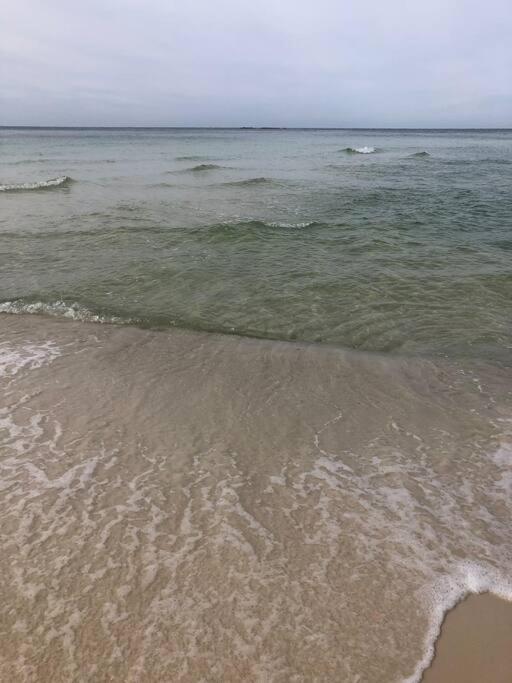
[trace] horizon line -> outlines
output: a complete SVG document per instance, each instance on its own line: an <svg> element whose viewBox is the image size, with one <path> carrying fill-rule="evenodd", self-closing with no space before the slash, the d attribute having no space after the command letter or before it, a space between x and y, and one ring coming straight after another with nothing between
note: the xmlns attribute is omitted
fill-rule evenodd
<svg viewBox="0 0 512 683"><path fill-rule="evenodd" d="M299 131L303 130L334 131L360 130L365 131L467 131L512 131L512 126L508 127L497 126L489 127L476 126L466 127L441 126L433 127L418 126L410 127L398 126L394 127L366 126L253 126L246 125L234 126L201 126L193 125L189 126L183 125L179 126L157 125L37 125L18 125L0 124L0 130L11 129L21 130L25 129L30 130L230 130L253 131Z"/></svg>

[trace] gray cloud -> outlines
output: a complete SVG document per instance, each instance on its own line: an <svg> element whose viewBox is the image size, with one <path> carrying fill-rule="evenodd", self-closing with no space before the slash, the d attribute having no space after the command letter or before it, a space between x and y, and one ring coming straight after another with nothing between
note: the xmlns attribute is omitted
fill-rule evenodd
<svg viewBox="0 0 512 683"><path fill-rule="evenodd" d="M0 25L0 125L219 125L360 126L512 126L512 16L509 0L460 0L387 0L316 0L260 0L256 3L242 0L190 0L187 4L170 0L89 0L85 4L58 0L28 0L12 5Z"/></svg>

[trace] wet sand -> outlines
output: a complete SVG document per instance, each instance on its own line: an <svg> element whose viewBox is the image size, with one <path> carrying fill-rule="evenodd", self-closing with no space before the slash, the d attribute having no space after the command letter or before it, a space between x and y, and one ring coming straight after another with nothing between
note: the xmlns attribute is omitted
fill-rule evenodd
<svg viewBox="0 0 512 683"><path fill-rule="evenodd" d="M421 683L512 683L512 603L499 599L490 593L478 595L471 595L460 603L448 613L443 624L440 637L436 645L436 652L432 665L425 673Z"/></svg>

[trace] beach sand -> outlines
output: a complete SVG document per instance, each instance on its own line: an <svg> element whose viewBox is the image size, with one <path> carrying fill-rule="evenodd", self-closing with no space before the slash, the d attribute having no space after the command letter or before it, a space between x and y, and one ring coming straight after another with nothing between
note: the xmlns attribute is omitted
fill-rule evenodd
<svg viewBox="0 0 512 683"><path fill-rule="evenodd" d="M490 593L478 595L471 595L460 603L448 613L443 624L440 637L436 645L436 653L432 665L423 675L422 683L512 683L512 603L499 599Z"/></svg>

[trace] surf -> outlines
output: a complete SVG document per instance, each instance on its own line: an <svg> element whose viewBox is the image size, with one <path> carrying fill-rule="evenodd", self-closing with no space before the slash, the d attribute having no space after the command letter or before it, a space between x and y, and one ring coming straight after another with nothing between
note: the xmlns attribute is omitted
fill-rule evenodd
<svg viewBox="0 0 512 683"><path fill-rule="evenodd" d="M69 186L73 181L71 177L67 176L62 176L42 181L20 183L4 184L0 184L0 192L16 192L33 191L54 189Z"/></svg>
<svg viewBox="0 0 512 683"><path fill-rule="evenodd" d="M372 146L364 146L360 147L355 148L351 147L347 147L341 150L343 152L347 154L372 154L377 152L376 148Z"/></svg>

